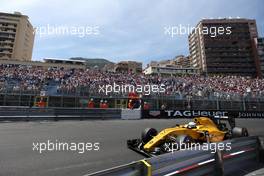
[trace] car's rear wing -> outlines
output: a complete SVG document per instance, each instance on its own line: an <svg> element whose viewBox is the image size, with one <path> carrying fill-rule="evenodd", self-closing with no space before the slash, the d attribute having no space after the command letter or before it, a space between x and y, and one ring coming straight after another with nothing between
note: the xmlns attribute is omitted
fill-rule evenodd
<svg viewBox="0 0 264 176"><path fill-rule="evenodd" d="M229 123L231 128L233 129L236 125L235 118L231 116L212 116L214 117L209 117L217 124L219 124L219 121L228 121L228 123Z"/></svg>

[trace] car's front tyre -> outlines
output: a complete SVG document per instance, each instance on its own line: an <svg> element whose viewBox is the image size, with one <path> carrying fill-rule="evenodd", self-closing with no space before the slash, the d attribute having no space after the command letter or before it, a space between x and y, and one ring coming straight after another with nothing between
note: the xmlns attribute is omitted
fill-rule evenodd
<svg viewBox="0 0 264 176"><path fill-rule="evenodd" d="M146 144L147 143L155 136L158 134L157 130L153 128L146 128L142 133L142 142Z"/></svg>

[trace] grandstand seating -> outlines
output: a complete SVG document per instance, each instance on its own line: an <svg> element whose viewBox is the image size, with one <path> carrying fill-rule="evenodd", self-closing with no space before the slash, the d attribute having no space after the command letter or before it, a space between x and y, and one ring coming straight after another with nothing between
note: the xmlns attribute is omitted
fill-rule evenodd
<svg viewBox="0 0 264 176"><path fill-rule="evenodd" d="M114 82L120 85L124 84L139 85L155 84L159 85L164 84L166 88L165 93L159 93L148 95L151 96L172 96L177 99L185 98L189 96L204 99L202 98L213 99L237 99L249 97L252 98L264 98L264 79L253 78L237 76L209 76L207 77L195 75L175 76L170 76L166 77L127 73L109 73L98 70L93 70L54 68L49 68L29 66L13 65L0 65L0 93L9 92L32 93L37 94L41 91L45 91L49 96L72 95L84 96L91 95L99 95L99 85L113 84ZM112 93L111 96L123 96L120 94L116 94Z"/></svg>

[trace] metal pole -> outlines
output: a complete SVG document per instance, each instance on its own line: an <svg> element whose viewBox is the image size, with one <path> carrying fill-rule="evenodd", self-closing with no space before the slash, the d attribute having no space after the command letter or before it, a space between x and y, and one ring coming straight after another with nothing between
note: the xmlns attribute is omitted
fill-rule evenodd
<svg viewBox="0 0 264 176"><path fill-rule="evenodd" d="M246 110L245 98L244 96L242 100L243 104L243 111L247 111Z"/></svg>
<svg viewBox="0 0 264 176"><path fill-rule="evenodd" d="M223 176L224 174L223 160L223 156L221 151L219 150L217 150L215 154L215 174L213 175L218 176Z"/></svg>
<svg viewBox="0 0 264 176"><path fill-rule="evenodd" d="M217 103L216 101L217 109L218 111L220 109L219 104L219 94L218 92L216 98L217 96Z"/></svg>

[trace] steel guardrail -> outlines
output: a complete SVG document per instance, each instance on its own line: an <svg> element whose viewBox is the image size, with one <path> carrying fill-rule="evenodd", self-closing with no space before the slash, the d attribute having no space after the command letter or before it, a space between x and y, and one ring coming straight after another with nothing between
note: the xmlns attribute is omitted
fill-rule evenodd
<svg viewBox="0 0 264 176"><path fill-rule="evenodd" d="M87 108L48 108L28 107L0 107L0 121L19 121L40 120L64 120L68 119L75 120L98 119L121 119L121 109L112 108L106 109L95 108L91 109Z"/></svg>
<svg viewBox="0 0 264 176"><path fill-rule="evenodd" d="M141 176L179 176L183 175L194 176L210 175L215 176L221 176L229 173L234 170L233 166L239 167L241 163L252 162L263 162L264 154L264 142L262 137L253 136L249 137L236 138L231 140L227 140L222 143L231 142L231 150L216 150L215 154L210 151L206 150L197 150L191 151L185 150L179 151L172 153L165 154L125 165L125 167L117 167L87 175L88 176L138 176L138 174ZM143 163L147 169L143 170L135 167L135 163L141 164ZM138 169L138 172L132 170L137 174L133 175L131 169ZM129 170L129 172L125 171Z"/></svg>
<svg viewBox="0 0 264 176"><path fill-rule="evenodd" d="M91 174L83 175L86 176L123 176L149 176L153 175L151 173L150 165L144 160L140 160L142 161L134 162L127 164L115 167L97 172Z"/></svg>

